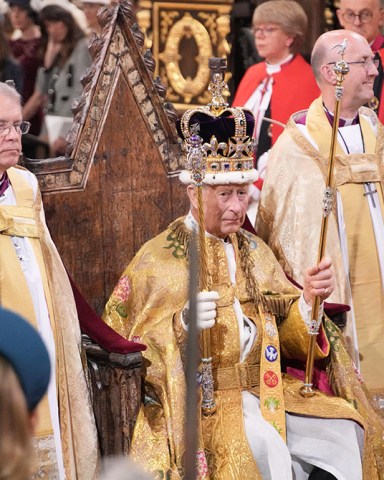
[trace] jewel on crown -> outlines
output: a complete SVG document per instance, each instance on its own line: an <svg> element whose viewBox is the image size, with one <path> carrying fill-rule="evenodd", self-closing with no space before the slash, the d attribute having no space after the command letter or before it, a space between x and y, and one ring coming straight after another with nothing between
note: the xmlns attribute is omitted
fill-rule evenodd
<svg viewBox="0 0 384 480"><path fill-rule="evenodd" d="M206 153L206 171L217 172L249 170L253 168L253 154L255 146L254 138L248 137L231 137L228 141L228 143L222 142L218 142L215 136L212 136L210 143L204 143L202 147Z"/></svg>
<svg viewBox="0 0 384 480"><path fill-rule="evenodd" d="M192 125L190 130L191 134L187 141L188 148L187 161L187 168L191 173L191 177L193 181L196 186L201 186L203 182L205 176L206 164L206 156L205 150L202 145L202 138L198 135L200 127L198 123Z"/></svg>
<svg viewBox="0 0 384 480"><path fill-rule="evenodd" d="M209 63L211 74L211 81L208 88L211 94L212 98L208 105L189 110L184 113L180 122L180 128L187 145L187 168L190 172L194 181L202 182L205 175L210 174L230 172L245 172L253 169L253 155L255 147L255 142L252 135L247 134L247 116L252 119L252 125L254 125L253 113L249 110L242 108L231 108L225 100L229 93L228 86L224 79L224 75L226 68L226 58L210 58ZM233 134L225 141L219 141L213 133L208 142L204 142L194 117L196 115L216 119L231 119L233 123ZM196 178L198 170L203 178ZM200 127L204 128L204 122Z"/></svg>

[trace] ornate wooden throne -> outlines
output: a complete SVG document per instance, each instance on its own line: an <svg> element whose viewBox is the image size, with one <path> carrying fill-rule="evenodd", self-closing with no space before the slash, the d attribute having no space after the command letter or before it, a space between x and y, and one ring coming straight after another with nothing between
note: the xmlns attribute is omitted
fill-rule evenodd
<svg viewBox="0 0 384 480"><path fill-rule="evenodd" d="M182 165L183 157L175 126L176 114L171 104L164 102L165 88L159 79L153 79L155 63L150 52L142 53L144 38L139 28L132 21L132 5L125 0L120 0L100 10L99 21L103 28L101 36L92 38L90 46L93 64L83 77L84 92L73 106L74 122L68 137L66 155L58 158L40 160L26 159L24 164L37 175L41 187L48 225L68 272L94 310L100 315L105 303L125 266L144 242L161 232L179 213L185 212L187 202L176 176ZM117 352L108 351L88 340L85 343L94 400L94 409L100 437L102 453L107 454L127 452L140 400L140 376L141 352L128 353L123 349ZM80 320L85 317L87 325L94 314L77 293L80 300ZM103 335L97 335L99 342L103 347Z"/></svg>
<svg viewBox="0 0 384 480"><path fill-rule="evenodd" d="M171 103L164 103L165 88L160 80L151 78L156 65L150 52L142 53L143 35L137 25L131 23L132 7L126 0L122 0L100 10L99 20L103 28L101 38L93 37L89 48L93 58L93 64L83 77L84 92L73 107L74 123L69 135L65 157L42 160L25 160L26 166L37 175L43 195L45 209L50 231L69 272L93 308L100 314L121 272L143 243L157 234L180 212L185 211L186 201L176 176L182 165L183 158L175 126L176 114Z"/></svg>

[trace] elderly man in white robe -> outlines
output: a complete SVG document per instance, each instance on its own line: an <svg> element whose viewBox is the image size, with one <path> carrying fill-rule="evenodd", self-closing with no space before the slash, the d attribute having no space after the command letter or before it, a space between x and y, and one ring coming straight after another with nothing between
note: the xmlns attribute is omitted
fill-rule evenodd
<svg viewBox="0 0 384 480"><path fill-rule="evenodd" d="M45 221L41 198L36 177L24 168L17 166L21 151L21 135L28 132L30 124L22 120L21 98L14 88L4 83L0 83L0 302L2 306L20 314L38 329L49 351L53 369L47 397L40 403L38 413L39 420L35 437L35 464L34 473L37 478L94 480L96 474L98 455L97 434L81 358L81 339L75 303L66 272L50 236Z"/></svg>

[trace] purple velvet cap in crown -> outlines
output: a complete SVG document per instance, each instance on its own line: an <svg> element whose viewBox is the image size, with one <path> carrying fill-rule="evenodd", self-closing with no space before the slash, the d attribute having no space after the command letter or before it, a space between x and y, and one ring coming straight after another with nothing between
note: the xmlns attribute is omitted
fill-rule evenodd
<svg viewBox="0 0 384 480"><path fill-rule="evenodd" d="M186 170L182 171L179 178L183 183L199 185L203 183L212 185L221 184L238 184L254 182L258 177L258 173L253 167L253 154L255 145L253 137L255 122L254 115L250 110L242 108L229 108L223 97L226 93L227 86L223 79L224 77L223 59L210 59L211 77L211 82L209 86L212 96L211 102L206 106L189 110L185 112L177 126L179 134L186 144L187 156Z"/></svg>

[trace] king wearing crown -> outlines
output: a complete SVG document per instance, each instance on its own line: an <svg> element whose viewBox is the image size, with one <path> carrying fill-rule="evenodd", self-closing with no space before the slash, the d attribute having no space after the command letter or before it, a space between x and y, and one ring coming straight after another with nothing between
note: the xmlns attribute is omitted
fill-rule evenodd
<svg viewBox="0 0 384 480"><path fill-rule="evenodd" d="M366 420L368 408L356 379L348 403L336 388L332 389L325 370L321 370L315 381L325 394L315 388L313 397L303 398L299 393L302 383L298 366L306 358L312 306L315 295L323 302L332 292L335 278L328 258L306 271L303 291L299 290L289 282L270 249L257 237L242 229L247 210L249 185L258 177L252 165L254 117L248 110L228 107L224 99L227 87L224 81L222 58L211 61L210 105L185 112L177 127L186 147L186 168L180 175L190 201L190 210L186 216L176 220L163 232L144 245L123 273L105 308L104 320L126 338L138 337L145 345L145 394L136 423L132 444L131 455L158 479L207 478L220 480L293 479L319 479L379 479L373 448L378 446L378 431L372 430ZM186 384L186 367L190 361L186 344L192 326L200 332L201 359L195 387L199 396L196 451L187 451L187 438L193 432L185 430L187 393ZM315 357L321 367L333 365L332 352L344 352L340 333L328 320L320 317ZM192 246L193 232L199 233L198 250L200 260L198 294L188 299L189 268L196 251ZM185 458L191 455L196 459L197 475L186 475ZM332 374L333 381L343 371L335 364ZM327 340L326 329L332 329L332 344ZM353 368L345 356L343 370Z"/></svg>

